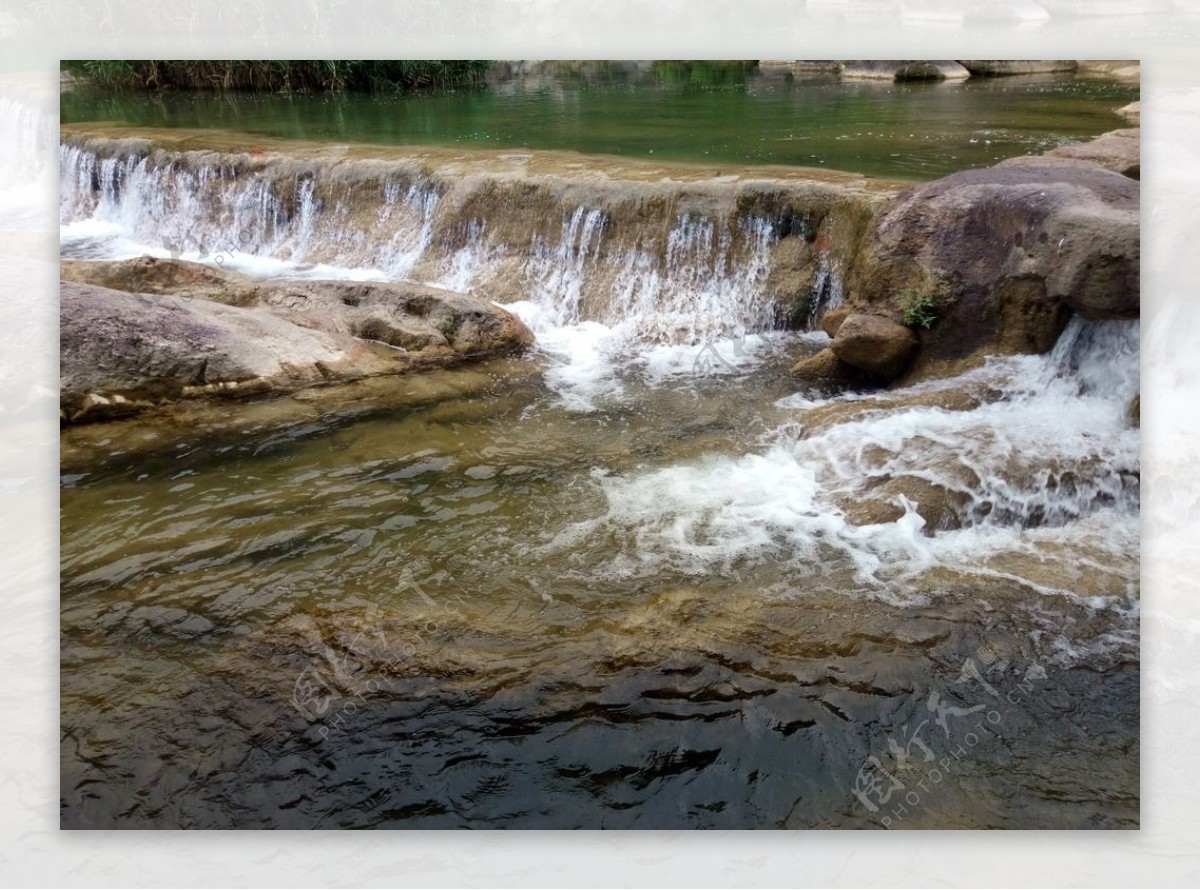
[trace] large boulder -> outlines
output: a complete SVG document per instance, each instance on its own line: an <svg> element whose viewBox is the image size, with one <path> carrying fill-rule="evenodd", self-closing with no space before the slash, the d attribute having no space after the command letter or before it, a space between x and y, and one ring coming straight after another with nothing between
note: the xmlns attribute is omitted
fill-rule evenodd
<svg viewBox="0 0 1200 890"><path fill-rule="evenodd" d="M903 325L884 317L859 313L848 315L840 325L830 348L838 359L871 375L887 379L894 378L903 371L917 346L917 339L913 332Z"/></svg>
<svg viewBox="0 0 1200 890"><path fill-rule="evenodd" d="M964 171L911 188L894 199L876 218L849 286L850 302L857 310L889 315L915 300L923 313L920 354L910 376L920 376L948 363L975 363L987 354L1040 353L1052 348L1073 310L1090 319L1130 319L1139 315L1139 182L1089 162L1065 158L1021 157L988 168Z"/></svg>
<svg viewBox="0 0 1200 890"><path fill-rule="evenodd" d="M518 318L478 297L412 285L339 281L263 281L178 261L141 259L119 263L63 263L60 316L61 408L65 421L85 421L132 413L167 401L194 396L239 396L268 391L286 392L312 385L448 366L464 360L518 351L532 345L532 334ZM97 285L92 280L153 292L140 294Z"/></svg>
<svg viewBox="0 0 1200 890"><path fill-rule="evenodd" d="M65 282L60 286L60 405L66 420L88 420L130 413L160 402L206 391L228 393L235 390L249 392L278 387L295 387L323 380L322 368L335 369L355 363L350 343L321 332L305 330L262 310L239 309L214 303L128 293L88 285Z"/></svg>

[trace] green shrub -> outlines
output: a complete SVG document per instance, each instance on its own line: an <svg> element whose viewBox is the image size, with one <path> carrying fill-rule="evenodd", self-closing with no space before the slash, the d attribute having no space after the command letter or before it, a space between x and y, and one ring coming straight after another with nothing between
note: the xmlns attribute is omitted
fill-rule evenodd
<svg viewBox="0 0 1200 890"><path fill-rule="evenodd" d="M450 309L448 313L444 316L439 325L439 331L445 336L448 341L453 341L460 325L460 319L456 310Z"/></svg>
<svg viewBox="0 0 1200 890"><path fill-rule="evenodd" d="M926 279L920 283L903 289L896 295L895 302L902 315L902 320L905 325L912 327L930 328L938 319L946 301L948 292L943 282L937 279Z"/></svg>

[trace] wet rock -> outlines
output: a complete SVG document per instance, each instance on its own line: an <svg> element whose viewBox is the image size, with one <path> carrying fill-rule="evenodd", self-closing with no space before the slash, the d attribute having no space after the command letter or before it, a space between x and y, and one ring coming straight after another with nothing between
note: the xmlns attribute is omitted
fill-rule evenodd
<svg viewBox="0 0 1200 890"><path fill-rule="evenodd" d="M1002 76L1067 72L1078 70L1079 64L1076 60L959 60L962 66L975 76Z"/></svg>
<svg viewBox="0 0 1200 890"><path fill-rule="evenodd" d="M1140 428L1140 393L1131 400L1128 410L1128 414L1130 422L1135 428Z"/></svg>
<svg viewBox="0 0 1200 890"><path fill-rule="evenodd" d="M1117 113L1131 123L1136 125L1140 124L1140 100L1117 109Z"/></svg>
<svg viewBox="0 0 1200 890"><path fill-rule="evenodd" d="M187 299L198 298L238 305L249 303L255 292L255 281L249 277L199 263L143 256L126 260L111 262L62 260L60 270L60 280L95 285L110 289L142 294L169 294Z"/></svg>
<svg viewBox="0 0 1200 890"><path fill-rule="evenodd" d="M840 74L845 79L885 80L890 81L933 80L959 80L968 78L971 74L963 65L951 60L932 61L928 60L881 60L847 61L841 68Z"/></svg>
<svg viewBox="0 0 1200 890"><path fill-rule="evenodd" d="M861 371L840 360L831 348L825 348L813 355L798 361L791 369L792 374L804 380L843 385L847 385L862 382L864 377Z"/></svg>
<svg viewBox="0 0 1200 890"><path fill-rule="evenodd" d="M1060 157L1091 161L1107 169L1135 179L1140 179L1140 128L1135 127L1108 132L1083 143L1061 146L1046 153L1046 157Z"/></svg>
<svg viewBox="0 0 1200 890"><path fill-rule="evenodd" d="M1122 80L1140 80L1140 62L1136 60L1078 60L1078 73ZM1094 0L1087 0L1085 10L1079 0L1065 0L1080 6L1079 10L1091 14L1103 13L1102 7L1108 5L1113 8L1106 10L1109 14L1115 12L1130 14L1138 4L1132 4L1126 0L1119 2L1099 3ZM1169 11L1172 5L1171 0L1145 0L1144 7L1136 12L1161 11ZM1051 5L1065 5L1064 0L1040 0L1052 12ZM1155 11L1147 7L1158 6Z"/></svg>
<svg viewBox="0 0 1200 890"><path fill-rule="evenodd" d="M988 354L1040 353L1052 348L1073 310L1090 319L1136 318L1139 313L1139 183L1085 160L1024 156L988 168L964 171L906 190L879 213L868 236L869 242L849 284L850 304L861 311L893 314L906 294L930 295L937 321L920 333L921 350L906 379L930 376L940 367L980 361Z"/></svg>
<svg viewBox="0 0 1200 890"><path fill-rule="evenodd" d="M836 336L840 327L852 311L849 306L841 305L833 308L825 312L821 320L821 327L831 338Z"/></svg>
<svg viewBox="0 0 1200 890"><path fill-rule="evenodd" d="M129 412L122 409L131 403L146 404L184 396L188 388L268 381L274 383L315 381L323 378L318 366L342 363L349 357L343 346L327 335L306 331L260 310L240 310L212 303L132 294L86 285L63 283L61 287L60 354L61 377L60 406L70 420L99 419Z"/></svg>
<svg viewBox="0 0 1200 890"><path fill-rule="evenodd" d="M917 339L911 330L900 324L880 316L856 313L847 315L838 328L831 347L835 356L843 362L873 375L889 379L898 375L904 368L917 346Z"/></svg>
<svg viewBox="0 0 1200 890"><path fill-rule="evenodd" d="M178 261L145 261L65 264L61 296L61 410L67 421L90 421L122 416L177 399L201 396L239 397L264 392L288 392L308 386L446 366L465 359L517 351L532 344L532 335L516 317L475 297L416 286L334 281L263 282ZM89 278L132 287L157 288L157 294L138 294L77 282Z"/></svg>
<svg viewBox="0 0 1200 890"><path fill-rule="evenodd" d="M950 530L962 527L962 517L971 504L971 495L916 476L885 477L864 494L846 495L838 498L838 503L847 522L857 526L895 522L906 514L902 496L913 503L915 511L925 520L924 531L928 534L941 530Z"/></svg>
<svg viewBox="0 0 1200 890"><path fill-rule="evenodd" d="M113 262L63 261L61 279L132 292L175 296L188 300L214 301L234 306L263 308L302 327L379 342L414 352L448 347L459 355L486 355L529 348L534 336L519 319L483 298L404 282L370 282L306 280L262 280L181 260L144 257Z"/></svg>

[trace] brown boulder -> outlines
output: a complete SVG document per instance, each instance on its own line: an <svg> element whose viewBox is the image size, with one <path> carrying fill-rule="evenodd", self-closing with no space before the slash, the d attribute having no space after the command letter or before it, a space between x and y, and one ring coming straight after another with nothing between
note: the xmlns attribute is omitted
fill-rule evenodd
<svg viewBox="0 0 1200 890"><path fill-rule="evenodd" d="M95 285L114 290L146 294L169 294L184 298L208 299L235 305L246 302L253 291L255 280L250 277L199 263L145 256L109 262L99 261L65 260L61 262L60 275L61 280Z"/></svg>
<svg viewBox="0 0 1200 890"><path fill-rule="evenodd" d="M354 341L300 328L263 310L241 309L205 301L189 301L175 297L142 295L66 282L60 288L60 405L68 420L91 420L131 413L164 401L202 393L239 394L278 388L294 388L324 380L326 371L362 365Z"/></svg>
<svg viewBox="0 0 1200 890"><path fill-rule="evenodd" d="M839 360L831 348L826 348L795 363L791 370L792 374L804 380L845 385L862 382L864 376L861 371Z"/></svg>
<svg viewBox="0 0 1200 890"><path fill-rule="evenodd" d="M66 420L92 420L132 413L180 398L212 395L239 396L266 391L287 392L309 386L449 366L464 360L517 352L532 345L533 335L519 319L480 297L403 283L301 280L264 281L180 261L143 258L113 263L64 262L60 313L61 411ZM92 280L152 291L139 293L85 283Z"/></svg>
<svg viewBox="0 0 1200 890"><path fill-rule="evenodd" d="M1024 156L987 168L963 171L907 190L887 205L876 218L850 287L855 305L884 314L895 312L904 293L937 293L936 323L921 332L921 353L909 376L919 376L931 367L983 360L984 355L1044 352L1053 346L1073 310L1090 319L1137 318L1140 300L1139 183L1085 160Z"/></svg>
<svg viewBox="0 0 1200 890"><path fill-rule="evenodd" d="M824 313L821 319L820 326L831 338L836 336L838 331L842 324L852 311L849 306L841 305L828 310Z"/></svg>
<svg viewBox="0 0 1200 890"><path fill-rule="evenodd" d="M900 324L880 316L855 313L847 316L839 327L830 348L836 357L847 364L873 375L890 379L902 372L917 346L917 340L912 331Z"/></svg>

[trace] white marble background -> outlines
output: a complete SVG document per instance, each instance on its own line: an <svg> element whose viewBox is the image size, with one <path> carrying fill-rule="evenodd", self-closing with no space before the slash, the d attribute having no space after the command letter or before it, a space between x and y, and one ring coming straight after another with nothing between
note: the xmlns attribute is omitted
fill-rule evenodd
<svg viewBox="0 0 1200 890"><path fill-rule="evenodd" d="M1198 886L1200 880L1200 724L1200 318L1200 67L1200 0L481 0L211 0L205 3L170 2L5 0L0 16L0 542L0 884L35 886L904 886ZM125 57L448 58L1139 58L1143 60L1143 518L1143 829L1125 833L755 833L476 833L398 832L369 834L58 832L58 805L57 252L57 90L59 58Z"/></svg>

